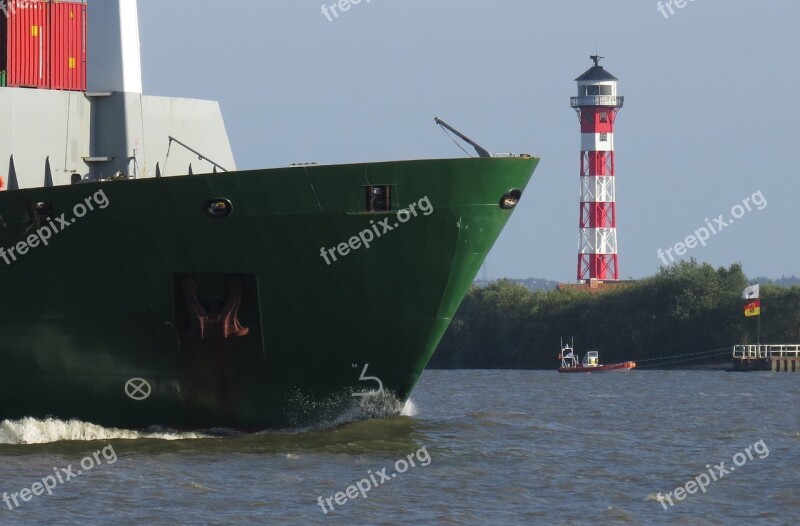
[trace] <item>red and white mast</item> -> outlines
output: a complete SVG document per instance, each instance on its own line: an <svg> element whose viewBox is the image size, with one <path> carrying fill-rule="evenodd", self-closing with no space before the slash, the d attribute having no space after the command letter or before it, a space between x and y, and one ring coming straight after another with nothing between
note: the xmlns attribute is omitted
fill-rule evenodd
<svg viewBox="0 0 800 526"><path fill-rule="evenodd" d="M603 57L595 55L590 57L595 65L575 80L578 85L578 97L571 97L571 106L577 111L581 126L581 172L580 239L577 276L579 283L594 280L608 281L619 279L618 250L617 240L614 141L614 124L618 111L623 107L624 97L617 95L617 79L598 64Z"/></svg>

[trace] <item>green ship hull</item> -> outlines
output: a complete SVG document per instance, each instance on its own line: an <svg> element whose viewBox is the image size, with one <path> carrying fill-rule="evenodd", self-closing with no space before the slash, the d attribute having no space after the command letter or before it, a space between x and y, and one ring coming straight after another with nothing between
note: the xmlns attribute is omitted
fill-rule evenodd
<svg viewBox="0 0 800 526"><path fill-rule="evenodd" d="M90 183L0 193L0 289L4 295L0 307L0 419L43 418L76 419L113 427L193 429L228 428L248 430L304 426L336 418L355 404L386 395L401 403L408 398L485 258L513 211L500 206L510 190L524 190L537 164L535 157L411 161L293 168ZM378 190L389 210L375 210L370 197Z"/></svg>

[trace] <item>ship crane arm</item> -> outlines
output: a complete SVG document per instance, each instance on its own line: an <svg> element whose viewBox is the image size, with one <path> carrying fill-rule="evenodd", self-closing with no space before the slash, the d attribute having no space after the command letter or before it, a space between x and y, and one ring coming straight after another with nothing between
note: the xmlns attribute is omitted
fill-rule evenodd
<svg viewBox="0 0 800 526"><path fill-rule="evenodd" d="M465 135L459 131L448 124L440 118L436 117L435 122L444 129L451 132L470 145L475 149L480 158L490 158L494 156L487 150Z"/></svg>
<svg viewBox="0 0 800 526"><path fill-rule="evenodd" d="M228 172L228 170L196 150L172 136L168 136L169 142L168 152L173 142L178 144L194 154L197 155L200 160L203 160L208 162L217 168L224 172Z"/></svg>

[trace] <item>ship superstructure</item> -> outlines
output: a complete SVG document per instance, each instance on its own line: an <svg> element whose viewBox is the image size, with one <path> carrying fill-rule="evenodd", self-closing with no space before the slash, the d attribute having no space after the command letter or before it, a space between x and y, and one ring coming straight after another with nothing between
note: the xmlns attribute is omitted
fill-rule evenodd
<svg viewBox="0 0 800 526"><path fill-rule="evenodd" d="M30 0L9 3L9 16L0 18L4 22L2 39L6 88L0 88L0 119L5 124L0 130L0 172L8 188L35 188L45 185L45 164L48 157L54 185L69 185L77 180L106 178L121 174L133 178L185 175L191 163L196 174L214 169L204 156L228 170L235 170L236 166L218 102L212 101L143 95L137 8L137 0L99 0L90 3ZM191 151L172 143L170 136L203 153L203 160ZM54 85L53 78L68 77L70 81ZM59 31L65 20L78 21Z"/></svg>

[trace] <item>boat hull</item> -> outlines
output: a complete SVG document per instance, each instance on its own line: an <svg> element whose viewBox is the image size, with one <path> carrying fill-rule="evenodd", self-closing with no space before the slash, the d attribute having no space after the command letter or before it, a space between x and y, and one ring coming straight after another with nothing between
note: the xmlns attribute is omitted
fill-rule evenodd
<svg viewBox="0 0 800 526"><path fill-rule="evenodd" d="M524 190L539 160L527 158L414 161L266 170L86 184L0 193L1 244L9 250L49 223L35 218L37 205L55 216L65 213L68 225L43 244L0 263L0 330L4 336L0 345L0 419L57 417L127 428L162 426L178 429L218 428L253 429L299 427L335 418L354 405L385 395L400 403L409 396L480 267L512 212L499 206L509 189ZM246 334L200 338L186 280L196 283L198 303L211 312L232 304L237 282L241 291L235 320ZM366 212L365 188L373 184L392 187L392 212ZM367 231L376 232L369 248L352 249L352 239ZM213 217L208 208L214 202L230 203L230 216ZM71 220L78 203L93 204L95 209ZM397 211L416 204L416 216L398 216Z"/></svg>
<svg viewBox="0 0 800 526"><path fill-rule="evenodd" d="M627 372L633 370L637 365L633 362L625 362L625 363L602 365L591 367L577 366L579 367L563 367L559 368L559 373L590 373L613 372Z"/></svg>

